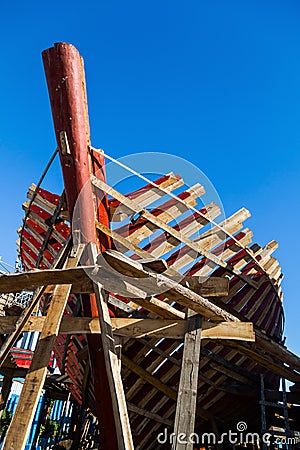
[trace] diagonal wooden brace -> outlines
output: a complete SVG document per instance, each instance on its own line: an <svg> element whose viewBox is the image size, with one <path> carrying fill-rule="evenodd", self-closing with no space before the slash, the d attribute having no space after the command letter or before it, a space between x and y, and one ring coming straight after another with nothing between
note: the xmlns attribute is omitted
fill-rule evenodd
<svg viewBox="0 0 300 450"><path fill-rule="evenodd" d="M94 291L96 296L101 333L101 337L105 363L111 396L116 430L119 450L134 450L127 408L124 390L121 376L119 360L115 347L115 343L112 330L112 326L107 305L107 294L100 283L94 283ZM95 264L97 256L97 250L96 245L91 243L89 246L91 263Z"/></svg>

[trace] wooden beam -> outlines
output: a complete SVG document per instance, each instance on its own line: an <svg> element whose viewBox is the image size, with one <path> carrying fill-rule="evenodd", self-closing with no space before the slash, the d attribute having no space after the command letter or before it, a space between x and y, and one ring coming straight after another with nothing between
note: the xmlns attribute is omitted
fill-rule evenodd
<svg viewBox="0 0 300 450"><path fill-rule="evenodd" d="M196 412L198 380L200 358L201 344L202 317L193 313L189 310L187 313L187 323L186 332L184 338L184 345L179 385L175 418L174 429L174 435L172 445L172 450L192 450L193 446L192 442L184 443L178 437L183 434L187 437L191 436L194 432Z"/></svg>
<svg viewBox="0 0 300 450"><path fill-rule="evenodd" d="M72 284L72 291L78 293L93 293L92 272L96 277L99 270L98 266L86 266L67 269L55 269L35 270L23 272L0 275L0 294L7 293L15 293L24 290L34 290L40 286L48 286L60 284ZM179 274L175 274L171 278L184 286L205 297L227 296L229 287L228 279L224 277L208 277L188 276L184 277ZM153 270L158 273L162 272L154 269L160 264L163 264L164 260L155 260L151 262L138 261L142 266ZM132 264L134 264L134 260L130 260Z"/></svg>
<svg viewBox="0 0 300 450"><path fill-rule="evenodd" d="M162 417L158 414L148 411L133 404L129 402L128 401L127 407L128 405L128 410L133 413L147 418L163 424L170 427L173 426L173 421L169 419Z"/></svg>
<svg viewBox="0 0 300 450"><path fill-rule="evenodd" d="M149 292L159 288L160 292L164 292L163 295L183 305L208 318L219 321L223 320L230 321L240 321L232 315L221 308L192 291L188 288L177 283L178 282L162 274L157 274L144 268L139 262L133 261L129 258L110 249L103 254L110 267L115 269L111 272L101 267L99 269L99 277L106 280L116 283L116 272L120 274L127 275L126 282L126 287L130 283L139 290L140 294L144 290L144 298L149 297ZM95 272L92 273L95 277Z"/></svg>
<svg viewBox="0 0 300 450"><path fill-rule="evenodd" d="M139 204L143 208L148 206L158 200L162 197L166 195L167 192L171 192L176 189L184 185L184 181L180 175L175 175L171 172L163 176L154 182L155 186L149 184L135 191L126 194L126 196L130 198L134 198ZM110 221L117 222L125 220L131 214L131 210L127 208L121 203L113 199L109 200L110 217Z"/></svg>
<svg viewBox="0 0 300 450"><path fill-rule="evenodd" d="M54 344L59 331L60 324L71 289L71 285L59 285L55 290L47 314L33 357L30 368L26 377L16 410L6 436L3 450L24 450L36 409L43 387L46 378L47 370ZM66 266L68 268L76 266L83 252L83 246L79 246L75 255L67 259Z"/></svg>
<svg viewBox="0 0 300 450"><path fill-rule="evenodd" d="M103 350L106 370L111 396L111 397L119 450L132 450L134 449L124 390L123 387L119 362L112 330L112 326L109 313L107 301L108 297L108 293L104 291L103 286L99 283L94 283L94 290L96 297L101 333L102 348ZM90 244L89 249L91 262L94 264L97 256L96 244Z"/></svg>
<svg viewBox="0 0 300 450"><path fill-rule="evenodd" d="M148 319L126 318L111 318L112 331L115 335L138 339L146 337L177 339L181 339L184 337L186 321L182 319L170 320L172 319ZM255 341L255 336L252 323L248 322L225 322L215 323L203 321L202 339L231 339L247 341ZM59 330L59 334L100 334L100 324L98 318L86 317L76 317L66 316L62 318ZM31 316L22 330L24 332L40 332L44 325L47 316ZM18 319L18 316L3 316L0 322L0 334L7 334L13 329Z"/></svg>

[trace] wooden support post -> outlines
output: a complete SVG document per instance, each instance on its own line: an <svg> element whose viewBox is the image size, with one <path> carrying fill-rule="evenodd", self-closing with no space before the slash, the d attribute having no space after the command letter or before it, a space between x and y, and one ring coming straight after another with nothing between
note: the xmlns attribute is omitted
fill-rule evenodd
<svg viewBox="0 0 300 450"><path fill-rule="evenodd" d="M86 242L97 243L100 252L109 247L109 238L103 234L97 237L95 223L96 219L104 225L109 228L109 217L105 195L97 206L94 201L90 179L91 173L97 172L96 176L105 181L104 156L97 154L91 159L89 154L90 146L90 134L83 59L75 47L65 43L58 43L43 52L43 59L49 93L56 138L59 151L64 181L67 203L73 230L79 229ZM90 335L87 338L96 403L96 411L99 423L101 444L104 448L117 449L118 445L114 423L113 411L100 336ZM85 316L97 317L97 305L95 295L82 295L83 311ZM76 204L76 217L73 215Z"/></svg>
<svg viewBox="0 0 300 450"><path fill-rule="evenodd" d="M118 442L118 450L134 450L127 408L125 396L122 381L119 360L116 350L109 313L107 302L108 293L106 293L100 283L94 283L94 289L96 297L101 331L101 337L105 363L106 371L108 379L111 396ZM92 263L95 263L97 256L96 246L91 244L90 248L91 252L91 257Z"/></svg>
<svg viewBox="0 0 300 450"><path fill-rule="evenodd" d="M188 310L187 315L187 327L184 339L184 346L181 371L178 393L174 429L174 434L172 446L172 450L193 450L193 444L190 438L194 432L196 412L198 380L201 346L202 316L194 314L192 311ZM185 436L185 439L179 439L180 436ZM188 443L181 443L185 441Z"/></svg>
<svg viewBox="0 0 300 450"><path fill-rule="evenodd" d="M61 321L71 289L71 285L58 285L55 289L39 339L28 373L25 380L13 419L8 430L4 445L3 450L24 450L28 436L45 380L48 366L55 341L58 334ZM75 257L69 257L66 263L66 268L76 266L82 254L82 245L77 250Z"/></svg>

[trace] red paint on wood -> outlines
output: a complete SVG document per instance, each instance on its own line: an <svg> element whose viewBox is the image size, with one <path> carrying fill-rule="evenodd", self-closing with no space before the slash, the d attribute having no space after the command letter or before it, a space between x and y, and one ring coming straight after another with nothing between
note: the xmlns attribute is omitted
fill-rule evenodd
<svg viewBox="0 0 300 450"><path fill-rule="evenodd" d="M76 229L80 229L87 242L98 243L99 249L104 250L106 242L97 241L95 225L96 214L105 226L109 226L108 217L105 201L96 207L94 203L92 188L90 181L90 176L94 165L104 167L104 162L100 157L94 158L92 163L89 156L90 138L83 61L78 51L74 46L64 43L59 43L43 52L43 59L49 93L56 136L63 174L67 203L71 221L75 223ZM87 337L94 384L97 409L103 448L118 449L111 398L104 361L100 336L92 335ZM82 295L84 315L98 316L95 295ZM61 145L61 132L66 132L69 146L69 154ZM73 215L76 204L76 217Z"/></svg>

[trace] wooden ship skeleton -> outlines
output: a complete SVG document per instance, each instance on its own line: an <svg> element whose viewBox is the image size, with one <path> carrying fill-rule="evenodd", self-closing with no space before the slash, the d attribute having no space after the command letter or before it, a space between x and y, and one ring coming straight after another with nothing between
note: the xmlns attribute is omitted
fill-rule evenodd
<svg viewBox="0 0 300 450"><path fill-rule="evenodd" d="M126 167L143 184L138 190L124 194L106 183L105 159L116 160L91 146L89 128L83 62L77 50L69 44L60 43L43 52L43 57L64 184L64 193L58 196L42 188L40 183L29 187L28 200L23 206L26 215L20 233L19 251L25 272L0 276L0 295L30 290L35 291L32 300L19 316L0 317L0 333L6 336L0 351L1 370L5 373L13 345L24 331L39 331L40 335L14 416L6 436L3 449L23 450L47 375L52 351L74 402L91 411L98 419L101 449L155 449L160 448L156 437L166 429L175 436L172 449L192 449L194 445L177 442L176 435L213 431L217 436L243 419L254 432L260 430L260 376L269 392L278 392L280 377L289 380L297 387L300 381L300 360L283 345L284 318L281 287L282 275L278 261L272 255L278 244L274 240L262 247L252 241L252 232L242 224L250 215L244 208L219 224L215 222L221 210L214 204L199 207L199 199L205 190L199 184L185 190L181 176L171 173L152 181ZM112 289L105 289L107 279Z"/></svg>

